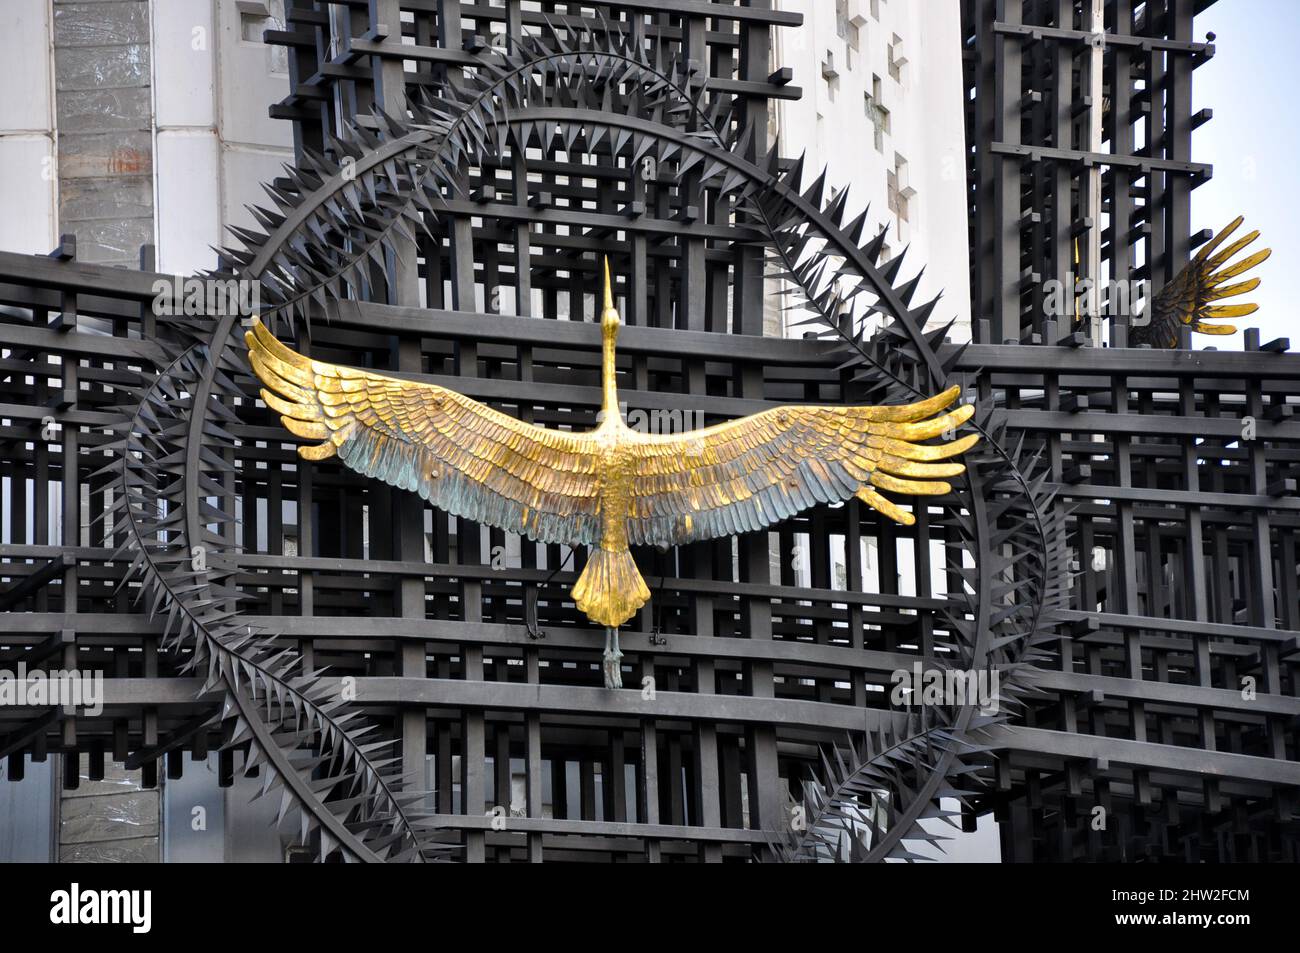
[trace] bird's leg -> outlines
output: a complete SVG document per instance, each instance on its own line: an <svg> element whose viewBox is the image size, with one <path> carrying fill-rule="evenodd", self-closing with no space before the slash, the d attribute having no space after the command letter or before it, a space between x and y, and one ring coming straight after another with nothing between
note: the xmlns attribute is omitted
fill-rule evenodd
<svg viewBox="0 0 1300 953"><path fill-rule="evenodd" d="M621 661L622 655L619 649L618 632L617 627L607 627L605 647L603 658L603 670L605 687L611 689L622 689L621 670Z"/></svg>

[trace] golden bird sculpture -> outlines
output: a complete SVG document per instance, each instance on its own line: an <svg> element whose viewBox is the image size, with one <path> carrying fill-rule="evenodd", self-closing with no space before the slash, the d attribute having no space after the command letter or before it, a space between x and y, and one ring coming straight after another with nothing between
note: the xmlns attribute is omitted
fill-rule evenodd
<svg viewBox="0 0 1300 953"><path fill-rule="evenodd" d="M524 422L444 387L312 359L285 346L256 318L246 336L251 366L265 386L260 395L292 434L321 443L297 448L303 458L317 462L337 455L350 469L419 495L446 512L541 542L589 546L589 558L571 593L578 608L605 630L604 676L607 688L622 687L618 630L651 596L630 552L629 545L672 546L760 530L815 505L857 498L899 523L912 524L915 517L882 494L944 495L952 490L946 479L964 472L964 465L945 461L966 451L979 437L970 435L943 443L922 443L956 430L973 415L971 404L941 414L960 394L957 386L914 404L885 406L790 405L681 434L648 434L627 427L617 396L615 346L621 320L614 306L606 260L602 330L602 411L597 428L585 433L549 429Z"/></svg>
<svg viewBox="0 0 1300 953"><path fill-rule="evenodd" d="M1128 339L1130 346L1145 344L1162 349L1178 348L1180 328L1186 326L1199 333L1214 335L1228 335L1237 332L1237 327L1230 323L1217 323L1208 319L1244 317L1258 310L1258 305L1253 303L1219 305L1214 302L1248 293L1258 287L1260 280L1257 276L1231 285L1225 282L1244 273L1270 257L1271 249L1265 248L1229 265L1228 261L1256 240L1259 230L1252 231L1218 251L1219 246L1234 233L1244 220L1239 216L1197 251L1186 267L1181 271L1154 296L1150 309L1150 320L1145 324L1131 326Z"/></svg>

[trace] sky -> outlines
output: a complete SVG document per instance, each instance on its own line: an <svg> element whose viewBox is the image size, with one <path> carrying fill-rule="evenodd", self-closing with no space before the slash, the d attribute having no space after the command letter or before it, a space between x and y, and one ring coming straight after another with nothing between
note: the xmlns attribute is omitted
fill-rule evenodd
<svg viewBox="0 0 1300 953"><path fill-rule="evenodd" d="M1193 73L1193 109L1211 108L1214 118L1193 133L1192 160L1213 164L1213 178L1193 192L1191 215L1194 231L1207 228L1217 231L1239 214L1246 218L1238 234L1257 227L1262 235L1251 248L1270 247L1274 254L1252 272L1262 279L1261 286L1244 299L1259 303L1261 309L1238 324L1260 327L1262 341L1289 336L1296 352L1300 352L1300 327L1295 320L1289 279L1300 270L1300 201L1296 167L1300 160L1300 56L1295 45L1300 33L1300 2L1296 0L1221 0L1196 18L1195 39L1204 39L1207 32L1215 33L1216 55ZM1194 346L1200 348L1210 343L1222 349L1241 350L1242 335L1214 339L1195 335Z"/></svg>

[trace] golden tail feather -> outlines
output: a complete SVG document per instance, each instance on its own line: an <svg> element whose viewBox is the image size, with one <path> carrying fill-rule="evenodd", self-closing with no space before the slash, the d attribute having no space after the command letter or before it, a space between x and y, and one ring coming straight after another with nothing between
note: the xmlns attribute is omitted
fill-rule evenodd
<svg viewBox="0 0 1300 953"><path fill-rule="evenodd" d="M578 608L596 623L610 627L618 627L628 620L647 602L651 595L628 549L616 551L598 547L591 551L586 565L571 592Z"/></svg>

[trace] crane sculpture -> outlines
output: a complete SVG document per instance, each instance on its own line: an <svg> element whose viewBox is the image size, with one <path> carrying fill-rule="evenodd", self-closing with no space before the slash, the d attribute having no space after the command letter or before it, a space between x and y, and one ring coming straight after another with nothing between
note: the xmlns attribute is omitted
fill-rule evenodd
<svg viewBox="0 0 1300 953"><path fill-rule="evenodd" d="M285 346L256 318L246 336L251 366L264 385L260 396L293 435L321 442L297 448L301 458L318 461L336 456L350 469L418 495L444 511L540 542L589 546L588 560L571 593L578 609L605 630L604 679L607 688L622 687L618 630L651 596L630 552L630 545L672 546L761 530L815 505L858 499L899 523L912 524L915 517L883 494L945 495L952 490L946 479L963 473L964 465L950 461L979 440L974 434L940 443L924 443L942 435L951 436L975 411L971 404L946 411L959 396L958 386L911 404L879 406L789 405L680 434L647 434L627 427L617 396L615 346L621 321L613 301L606 260L602 315L602 412L596 429L584 433L540 427L517 419L445 387L312 359Z"/></svg>

